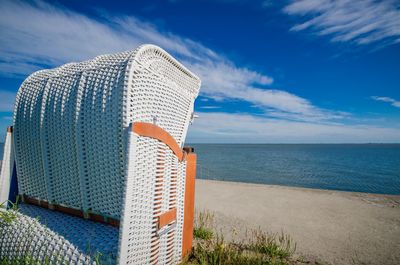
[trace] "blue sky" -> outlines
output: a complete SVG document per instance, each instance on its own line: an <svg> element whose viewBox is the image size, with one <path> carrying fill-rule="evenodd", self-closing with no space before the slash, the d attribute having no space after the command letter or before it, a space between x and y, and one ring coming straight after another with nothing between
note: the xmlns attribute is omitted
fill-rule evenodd
<svg viewBox="0 0 400 265"><path fill-rule="evenodd" d="M196 111L199 117L190 128L187 142L298 143L331 143L400 142L400 1L363 1L341 0L333 2L322 0L284 1L248 1L244 0L196 1L80 1L76 0L52 2L36 1L0 1L0 129L3 133L7 125L12 123L12 107L16 91L26 76L38 69L54 67L68 62L89 59L97 55L133 49L140 44L149 43L159 45L181 61L202 79L201 93L196 103Z"/></svg>

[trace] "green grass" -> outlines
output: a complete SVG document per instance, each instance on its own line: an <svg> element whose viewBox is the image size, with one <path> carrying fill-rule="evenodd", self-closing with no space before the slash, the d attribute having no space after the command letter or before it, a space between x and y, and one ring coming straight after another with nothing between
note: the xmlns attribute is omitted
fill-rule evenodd
<svg viewBox="0 0 400 265"><path fill-rule="evenodd" d="M17 200L14 204L10 201L6 201L0 204L0 225L8 225L12 223L17 217L18 207L18 202L19 198L17 196ZM7 208L9 205L9 210L7 210Z"/></svg>
<svg viewBox="0 0 400 265"><path fill-rule="evenodd" d="M259 230L254 230L250 241L248 245L251 250L255 252L264 254L275 258L284 259L290 257L295 252L296 248L296 243L294 243L290 236L283 234L285 233L277 234L267 234Z"/></svg>
<svg viewBox="0 0 400 265"><path fill-rule="evenodd" d="M211 212L207 211L203 211L198 214L195 219L194 230L194 239L210 240L213 238L214 234L213 230L214 216Z"/></svg>
<svg viewBox="0 0 400 265"><path fill-rule="evenodd" d="M296 246L292 241L289 236L283 234L278 236L274 235L269 235L258 230L253 233L254 237L240 242L226 242L222 236L218 234L213 238L205 240L203 239L196 241L193 249L188 258L187 264L214 265L255 264L269 264L274 265L293 264L292 256L295 252Z"/></svg>
<svg viewBox="0 0 400 265"><path fill-rule="evenodd" d="M187 259L183 264L188 264L193 265L197 264L202 265L251 265L255 264L274 265L303 264L308 262L302 262L293 257L296 250L296 245L288 235L282 234L269 234L259 230L253 230L248 233L239 241L226 241L221 233L216 233L214 227L214 214L207 211L197 214L195 221L194 236L195 240L193 248Z"/></svg>
<svg viewBox="0 0 400 265"><path fill-rule="evenodd" d="M195 228L194 229L194 238L197 239L209 240L213 238L214 234L215 233L211 230L207 228L203 227L197 227Z"/></svg>

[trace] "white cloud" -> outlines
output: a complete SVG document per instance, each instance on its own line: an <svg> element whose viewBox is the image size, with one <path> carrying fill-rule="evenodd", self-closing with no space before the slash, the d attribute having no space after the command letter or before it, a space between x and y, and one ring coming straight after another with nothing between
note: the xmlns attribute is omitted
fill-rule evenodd
<svg viewBox="0 0 400 265"><path fill-rule="evenodd" d="M398 2L391 0L378 1L370 0L357 1L351 0L339 0L335 1L325 0L301 0L299 1L293 1L282 10L289 15L303 16L305 21L292 27L292 31L299 31L308 29L313 30L319 35L326 35L330 36L332 41L337 42L352 42L362 45L382 41L384 46L400 42L400 6Z"/></svg>
<svg viewBox="0 0 400 265"><path fill-rule="evenodd" d="M203 109L219 109L222 107L218 106L203 106L199 108Z"/></svg>
<svg viewBox="0 0 400 265"><path fill-rule="evenodd" d="M30 65L47 65L52 66L71 61L79 61L92 58L100 54L129 50L143 43L149 42L156 43L171 52L194 59L199 59L201 55L213 59L216 55L213 51L199 44L188 39L181 38L168 32L160 32L152 25L134 17L120 16L116 17L103 15L102 22L64 8L55 6L39 1L32 3L13 1L0 0L1 5L0 14L0 30L2 38L0 40L0 55L3 62L0 66L2 71L14 74L26 74L33 70Z"/></svg>
<svg viewBox="0 0 400 265"><path fill-rule="evenodd" d="M389 97L372 96L371 98L377 101L380 101L390 103L392 106L400 108L400 101L394 99Z"/></svg>
<svg viewBox="0 0 400 265"><path fill-rule="evenodd" d="M0 112L9 112L13 110L13 107L15 99L16 94L17 93L8 91L0 90Z"/></svg>
<svg viewBox="0 0 400 265"><path fill-rule="evenodd" d="M321 109L313 105L310 101L288 92L269 88L273 83L273 78L262 73L246 68L236 66L233 62L223 56L199 43L189 39L178 36L170 32L162 31L152 24L132 16L102 14L101 19L97 20L62 7L52 5L39 1L31 3L12 1L0 0L1 7L0 12L0 73L4 75L25 75L44 66L53 67L67 62L88 59L100 54L117 52L131 49L143 43L153 43L164 48L182 61L202 79L202 95L218 100L243 100L251 103L274 115L299 120L324 121L341 117L339 113Z"/></svg>
<svg viewBox="0 0 400 265"><path fill-rule="evenodd" d="M242 114L218 113L207 113L201 112L189 131L188 142L197 143L204 142L247 143L341 143L400 142L400 128L386 128L369 125L318 124L274 119Z"/></svg>
<svg viewBox="0 0 400 265"><path fill-rule="evenodd" d="M319 108L315 106L308 100L288 92L281 90L266 88L261 87L273 83L273 79L259 74L250 70L241 68L239 69L225 62L214 62L210 60L192 64L190 68L201 76L203 81L202 88L203 95L210 97L217 101L222 101L226 99L232 99L248 101L265 110L266 114L275 116L280 115L287 118L299 120L318 121L327 121L333 119L343 118L349 115L342 112L338 112Z"/></svg>
<svg viewBox="0 0 400 265"><path fill-rule="evenodd" d="M159 29L155 25L131 16L113 16L105 13L97 20L59 6L50 5L40 1L31 3L0 0L0 75L25 75L43 67L52 67L68 62L89 59L100 54L129 50L143 43L153 43L164 48L175 56L202 78L202 101L209 101L209 97L215 100L244 100L264 110L269 117L239 114L217 113L201 113L191 129L189 139L208 142L341 142L399 142L399 129L382 128L370 126L347 126L332 122L348 117L347 113L319 108L306 99L285 91L271 88L274 81L272 77L250 69L236 66L234 62L199 43ZM317 17L328 11L320 1L300 1L298 5L291 4L285 9L287 13L304 15L314 11ZM0 90L0 112L12 111L15 93ZM310 22L296 29L312 27L320 30L331 29L336 38L344 30L335 31L330 27L318 28L318 22ZM9 118L1 118L0 126L10 123ZM381 101L396 103L379 97Z"/></svg>

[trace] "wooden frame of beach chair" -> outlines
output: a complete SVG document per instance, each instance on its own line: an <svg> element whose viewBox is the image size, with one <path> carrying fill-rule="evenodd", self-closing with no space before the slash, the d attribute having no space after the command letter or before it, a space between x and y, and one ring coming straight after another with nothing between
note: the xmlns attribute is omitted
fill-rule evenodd
<svg viewBox="0 0 400 265"><path fill-rule="evenodd" d="M19 193L23 202L16 222L3 227L0 236L0 257L17 258L30 254L36 260L57 258L70 263L87 264L96 262L92 254L82 248L82 239L96 231L109 237L95 235L93 241L98 245L92 247L97 251L110 251L111 258L105 262L123 264L176 264L191 250L194 212L194 183L196 168L196 156L190 148L182 149L189 124L193 116L193 108L200 86L200 80L161 48L151 45L144 45L131 52L99 56L90 61L65 65L55 69L36 72L25 80L18 92L15 105L13 131L6 137L12 142L5 146L5 152L10 152L8 164L14 164L11 160L15 157ZM0 181L7 186L11 179L12 171L3 169ZM71 235L68 226L80 230L79 235ZM26 235L28 225L33 232L31 238ZM1 188L0 199L9 197ZM24 245L24 248L12 249L17 245Z"/></svg>

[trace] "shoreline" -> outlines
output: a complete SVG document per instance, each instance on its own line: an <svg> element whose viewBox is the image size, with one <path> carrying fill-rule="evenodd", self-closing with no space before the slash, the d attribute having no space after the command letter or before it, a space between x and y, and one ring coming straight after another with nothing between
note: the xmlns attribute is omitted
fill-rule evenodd
<svg viewBox="0 0 400 265"><path fill-rule="evenodd" d="M291 236L297 244L297 252L301 255L330 264L351 264L353 260L359 263L374 264L396 264L400 257L400 196L392 195L315 189L295 187L211 180L197 179L195 207L197 212L207 210L215 214L215 229L223 233L225 238L229 240L239 239L244 236L246 229L258 228L271 233L279 233L283 232Z"/></svg>
<svg viewBox="0 0 400 265"><path fill-rule="evenodd" d="M314 188L298 186L285 185L281 184L270 184L260 183L250 182L246 182L227 180L210 179L202 178L196 178L196 180L213 182L217 182L230 183L234 185L247 185L266 186L280 188L298 189L307 191L308 190L312 191L331 192L347 193L357 195L363 195L361 194L367 195L385 197L393 197L394 199L399 198L400 198L400 194L375 193L371 192L356 191L342 190L334 189Z"/></svg>

